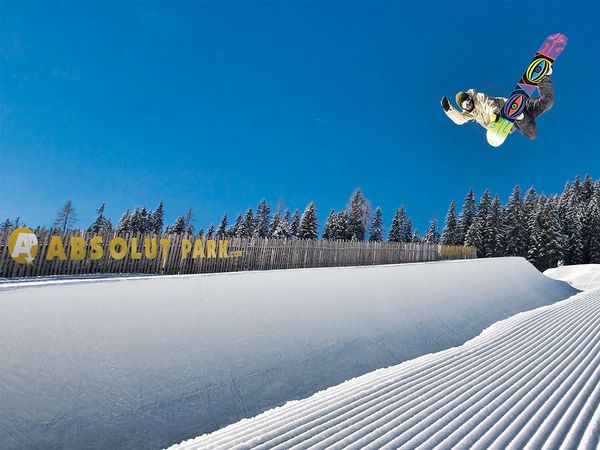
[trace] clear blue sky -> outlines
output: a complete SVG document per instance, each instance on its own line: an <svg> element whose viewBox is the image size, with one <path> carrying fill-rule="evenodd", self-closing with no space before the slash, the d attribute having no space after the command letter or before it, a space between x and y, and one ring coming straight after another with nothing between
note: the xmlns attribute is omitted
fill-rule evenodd
<svg viewBox="0 0 600 450"><path fill-rule="evenodd" d="M65 200L72 200L80 216L79 226L87 226L101 203L106 202L108 215L116 222L125 209L144 205L153 209L161 199L166 203L166 219L170 222L191 207L196 213L196 226L206 227L227 212L231 217L264 199L301 210L314 199L322 224L330 208L342 209L354 188L360 186L374 206L382 206L387 228L394 210L403 203L421 233L434 213L442 221L452 198L460 204L471 186L479 197L486 186L505 201L515 183L550 193L561 192L566 180L587 173L600 178L600 122L598 84L600 73L600 6L594 2L506 3L359 2L197 3L92 2L54 3L0 2L0 219L21 217L30 225L51 224ZM475 124L457 127L440 111L439 98L472 87L493 95L508 95L545 36L560 31L569 37L568 47L555 66L556 103L552 111L539 119L537 141L513 134L499 150L486 145L484 130Z"/></svg>

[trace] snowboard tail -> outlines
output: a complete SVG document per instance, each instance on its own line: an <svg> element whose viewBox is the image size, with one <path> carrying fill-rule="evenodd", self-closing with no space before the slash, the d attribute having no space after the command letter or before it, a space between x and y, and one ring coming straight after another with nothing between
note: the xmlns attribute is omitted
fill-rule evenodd
<svg viewBox="0 0 600 450"><path fill-rule="evenodd" d="M546 77L554 62L566 46L568 40L566 36L560 33L556 33L547 37L538 50L536 54L507 100L496 120L489 125L486 133L486 137L489 144L495 147L501 146L513 128L515 120L524 112L528 100L535 92L540 82Z"/></svg>

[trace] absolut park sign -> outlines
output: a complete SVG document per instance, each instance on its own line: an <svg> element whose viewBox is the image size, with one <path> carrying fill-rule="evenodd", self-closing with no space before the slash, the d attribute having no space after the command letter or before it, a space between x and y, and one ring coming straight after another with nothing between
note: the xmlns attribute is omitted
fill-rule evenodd
<svg viewBox="0 0 600 450"><path fill-rule="evenodd" d="M208 259L215 258L222 259L242 256L242 252L229 250L229 240L203 239L199 237L193 240L185 238L146 237L142 238L134 237L129 238L116 236L108 238L104 236L93 236L89 237L77 236L64 237L59 235L50 235L46 244L41 246L37 236L30 228L16 228L8 237L8 250L12 259L19 264L32 264L42 247L43 253L39 258L44 261L68 261L99 260L105 258L121 260L127 257L131 260L155 260L159 257L163 260L167 260L172 252L177 252L180 259Z"/></svg>

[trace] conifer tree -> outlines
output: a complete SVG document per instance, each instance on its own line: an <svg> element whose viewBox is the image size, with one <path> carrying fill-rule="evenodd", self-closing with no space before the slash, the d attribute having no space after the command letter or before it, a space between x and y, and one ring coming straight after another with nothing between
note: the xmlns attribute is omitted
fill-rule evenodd
<svg viewBox="0 0 600 450"><path fill-rule="evenodd" d="M365 233L369 208L369 205L360 188L357 188L352 195L348 208L348 228L352 240L363 241L365 240Z"/></svg>
<svg viewBox="0 0 600 450"><path fill-rule="evenodd" d="M412 242L412 236L413 238L412 229L412 221L410 217L407 217L406 220L405 240L402 242Z"/></svg>
<svg viewBox="0 0 600 450"><path fill-rule="evenodd" d="M64 233L69 229L76 223L77 219L77 215L71 201L69 199L59 212L57 218L54 223L54 226L59 229Z"/></svg>
<svg viewBox="0 0 600 450"><path fill-rule="evenodd" d="M464 201L463 208L459 216L457 227L458 237L457 242L461 245L468 245L465 243L466 235L474 220L476 215L476 202L474 193L472 188L466 196Z"/></svg>
<svg viewBox="0 0 600 450"><path fill-rule="evenodd" d="M411 242L418 243L422 243L423 241L419 234L418 229L415 229L415 230L411 238Z"/></svg>
<svg viewBox="0 0 600 450"><path fill-rule="evenodd" d="M314 203L311 201L306 208L304 212L300 221L300 225L298 231L298 238L303 239L316 240L318 235L317 230L318 225L316 209Z"/></svg>
<svg viewBox="0 0 600 450"><path fill-rule="evenodd" d="M592 197L594 191L593 186L593 182L592 177L587 173L583 181L581 189L581 200L584 205L588 205Z"/></svg>
<svg viewBox="0 0 600 450"><path fill-rule="evenodd" d="M459 233L457 220L456 215L456 203L452 200L445 218L445 222L444 229L442 234L441 243L445 245L461 245Z"/></svg>
<svg viewBox="0 0 600 450"><path fill-rule="evenodd" d="M258 236L263 238L268 237L270 229L271 224L270 213L270 207L264 199L257 205L256 223L255 232Z"/></svg>
<svg viewBox="0 0 600 450"><path fill-rule="evenodd" d="M289 228L290 212L289 210L286 210L284 216L280 218L275 229L273 233L274 238L282 239L286 239L290 237L291 233Z"/></svg>
<svg viewBox="0 0 600 450"><path fill-rule="evenodd" d="M9 220L11 219L6 219L0 226L0 233L6 233L10 230L12 229L12 222Z"/></svg>
<svg viewBox="0 0 600 450"><path fill-rule="evenodd" d="M217 229L216 235L221 238L227 237L228 223L228 219L227 214L224 214L224 215Z"/></svg>
<svg viewBox="0 0 600 450"><path fill-rule="evenodd" d="M404 206L397 209L391 223L388 239L389 242L407 242L407 235L410 235L410 231L407 232L406 225L407 227L407 220L405 212Z"/></svg>
<svg viewBox="0 0 600 450"><path fill-rule="evenodd" d="M163 230L164 224L164 203L161 201L156 209L151 214L151 219L150 217L151 224L151 228L150 230L152 233L161 234Z"/></svg>
<svg viewBox="0 0 600 450"><path fill-rule="evenodd" d="M214 223L211 223L206 233L206 238L209 239L213 239L215 236L215 227Z"/></svg>
<svg viewBox="0 0 600 450"><path fill-rule="evenodd" d="M337 214L336 222L335 235L336 240L341 240L346 241L351 240L350 230L349 229L348 216L346 210L343 210Z"/></svg>
<svg viewBox="0 0 600 450"><path fill-rule="evenodd" d="M171 226L167 227L166 233L169 234L174 234L181 235L185 233L186 231L186 220L184 216L179 216L176 220L174 224Z"/></svg>
<svg viewBox="0 0 600 450"><path fill-rule="evenodd" d="M370 235L369 242L383 242L383 217L381 207L376 207L373 217L370 224Z"/></svg>
<svg viewBox="0 0 600 450"><path fill-rule="evenodd" d="M423 240L423 242L430 244L438 244L440 241L439 224L437 218L434 216L430 221L430 222Z"/></svg>
<svg viewBox="0 0 600 450"><path fill-rule="evenodd" d="M129 232L130 232L130 220L131 216L130 211L131 210L127 209L119 221L115 230L117 233L121 234L125 234Z"/></svg>
<svg viewBox="0 0 600 450"><path fill-rule="evenodd" d="M587 260L592 264L600 264L600 191L596 189L592 192L592 196L589 203L586 212L586 220L589 232L588 238L586 243L587 249Z"/></svg>
<svg viewBox="0 0 600 450"><path fill-rule="evenodd" d="M336 212L332 209L331 209L323 229L322 239L327 240L335 240L336 238L337 216Z"/></svg>
<svg viewBox="0 0 600 450"><path fill-rule="evenodd" d="M280 210L279 208L274 215L272 220L271 221L270 229L269 230L268 237L273 237L281 219L281 215Z"/></svg>
<svg viewBox="0 0 600 450"><path fill-rule="evenodd" d="M112 226L109 227L110 221L104 217L105 204L103 203L97 210L97 217L87 230L88 232L98 234L111 231Z"/></svg>
<svg viewBox="0 0 600 450"><path fill-rule="evenodd" d="M255 223L254 216L252 208L248 208L248 209L245 215L242 223L240 227L240 237L252 237L256 228L255 227Z"/></svg>
<svg viewBox="0 0 600 450"><path fill-rule="evenodd" d="M242 214L238 214L238 216L237 216L234 224L230 229L228 234L232 237L242 237L242 225L244 220Z"/></svg>
<svg viewBox="0 0 600 450"><path fill-rule="evenodd" d="M489 212L485 220L484 231L484 245L486 249L486 252L489 257L493 257L502 256L503 252L503 246L501 229L502 229L503 208L500 200L497 195L492 202Z"/></svg>
<svg viewBox="0 0 600 450"><path fill-rule="evenodd" d="M289 227L290 233L290 237L292 237L297 238L299 230L301 218L298 209L296 209L292 217Z"/></svg>
<svg viewBox="0 0 600 450"><path fill-rule="evenodd" d="M503 222L503 230L502 228L504 247L504 254L508 256L516 256L527 257L528 237L524 206L520 188L517 184L513 189L506 206Z"/></svg>

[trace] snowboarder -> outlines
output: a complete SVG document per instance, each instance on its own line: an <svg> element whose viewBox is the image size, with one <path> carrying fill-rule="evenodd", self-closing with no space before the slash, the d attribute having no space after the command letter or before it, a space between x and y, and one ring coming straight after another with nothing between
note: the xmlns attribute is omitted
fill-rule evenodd
<svg viewBox="0 0 600 450"><path fill-rule="evenodd" d="M444 96L441 101L442 109L451 120L458 125L462 125L474 119L478 124L487 129L490 124L495 121L507 98L487 96L470 88L467 92L458 92L455 99L462 111L456 110ZM551 108L554 101L554 89L550 77L552 69L538 85L540 97L534 98L529 98L524 111L514 123L515 127L519 129L527 138L534 140L537 135L536 126L536 118Z"/></svg>

